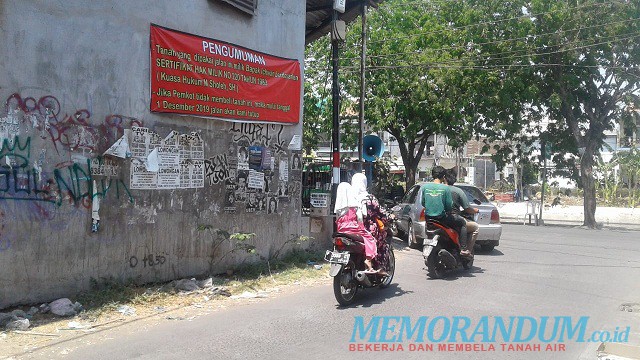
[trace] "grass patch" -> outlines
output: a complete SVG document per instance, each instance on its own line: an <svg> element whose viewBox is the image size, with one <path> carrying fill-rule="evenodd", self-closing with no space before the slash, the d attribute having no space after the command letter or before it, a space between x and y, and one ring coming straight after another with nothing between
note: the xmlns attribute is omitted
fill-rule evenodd
<svg viewBox="0 0 640 360"><path fill-rule="evenodd" d="M319 271L313 265L321 265L325 253L297 250L289 253L281 259L245 264L234 269L233 275L224 274L213 277L213 286L223 287L233 295L238 295L248 291L252 292L263 291L273 287L323 278L327 276L327 267L323 266ZM91 289L76 298L83 306L85 310L80 316L84 318L96 318L104 314L116 311L119 306L124 305L135 307L146 307L169 306L183 304L196 297L200 300L203 296L197 291L185 294L178 294L168 283L162 284L149 284L141 286L132 283L124 284L112 279L103 279L99 281L92 279Z"/></svg>

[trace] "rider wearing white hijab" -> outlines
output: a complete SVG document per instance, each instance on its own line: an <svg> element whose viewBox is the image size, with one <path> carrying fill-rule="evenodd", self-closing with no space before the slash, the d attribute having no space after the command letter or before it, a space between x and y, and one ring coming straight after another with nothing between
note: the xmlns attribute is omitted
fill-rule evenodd
<svg viewBox="0 0 640 360"><path fill-rule="evenodd" d="M341 182L338 186L336 192L336 200L334 208L334 213L339 217L343 216L347 211L349 207L358 207L357 203L354 201L352 188L351 184L345 182Z"/></svg>
<svg viewBox="0 0 640 360"><path fill-rule="evenodd" d="M367 212L365 200L371 195L367 191L367 179L365 175L361 173L357 173L353 175L351 182L351 188L353 200L358 208L357 214L359 222L363 222L363 217Z"/></svg>

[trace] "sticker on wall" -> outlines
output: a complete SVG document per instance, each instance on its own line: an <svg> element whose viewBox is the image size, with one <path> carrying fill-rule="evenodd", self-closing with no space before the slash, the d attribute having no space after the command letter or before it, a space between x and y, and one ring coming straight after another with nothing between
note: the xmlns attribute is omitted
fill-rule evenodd
<svg viewBox="0 0 640 360"><path fill-rule="evenodd" d="M278 184L278 197L282 197L281 198L290 196L289 195L289 191L288 187L287 182L280 180Z"/></svg>
<svg viewBox="0 0 640 360"><path fill-rule="evenodd" d="M238 161L237 166L238 170L249 170L249 155L248 150L246 146L239 146L238 149L238 153L237 157Z"/></svg>
<svg viewBox="0 0 640 360"><path fill-rule="evenodd" d="M297 134L293 136L288 146L288 149L291 150L301 150L302 144L302 139L300 135Z"/></svg>
<svg viewBox="0 0 640 360"><path fill-rule="evenodd" d="M272 155L271 149L264 147L262 153L262 158L261 169L266 170L273 170L274 168L274 163Z"/></svg>
<svg viewBox="0 0 640 360"><path fill-rule="evenodd" d="M265 194L263 193L257 193L256 196L256 203L257 201L256 209L256 213L257 213L261 214L265 212L266 208L266 201L267 199Z"/></svg>
<svg viewBox="0 0 640 360"><path fill-rule="evenodd" d="M299 153L293 153L291 156L291 165L290 169L293 171L298 171L302 169L301 161Z"/></svg>
<svg viewBox="0 0 640 360"><path fill-rule="evenodd" d="M247 198L245 206L245 212L249 213L253 213L257 211L257 195L254 189L254 191L249 190L248 195L247 193Z"/></svg>
<svg viewBox="0 0 640 360"><path fill-rule="evenodd" d="M119 172L119 166L115 160L107 158L94 158L90 160L91 175L96 176L117 177Z"/></svg>
<svg viewBox="0 0 640 360"><path fill-rule="evenodd" d="M247 186L248 178L248 170L238 170L238 174L236 182L236 188L235 192L236 196L235 198L236 202L244 202L246 199Z"/></svg>
<svg viewBox="0 0 640 360"><path fill-rule="evenodd" d="M279 174L279 181L282 182L288 182L289 175L288 174L288 161L285 159L281 158L279 162L279 168L278 166Z"/></svg>
<svg viewBox="0 0 640 360"><path fill-rule="evenodd" d="M268 204L267 213L270 214L274 214L278 213L278 198L276 197L269 197L268 200Z"/></svg>
<svg viewBox="0 0 640 360"><path fill-rule="evenodd" d="M263 148L259 146L250 146L249 149L249 169L258 171L262 170L262 150Z"/></svg>
<svg viewBox="0 0 640 360"><path fill-rule="evenodd" d="M264 178L264 173L252 170L249 170L248 177L248 188L253 189L258 189L263 190L265 181Z"/></svg>
<svg viewBox="0 0 640 360"><path fill-rule="evenodd" d="M231 189L227 189L225 195L224 209L223 210L228 213L232 213L236 212L235 199L235 190Z"/></svg>
<svg viewBox="0 0 640 360"><path fill-rule="evenodd" d="M270 171L265 171L264 173L264 177L263 192L268 193L272 193L276 191L276 185L274 181L274 173Z"/></svg>

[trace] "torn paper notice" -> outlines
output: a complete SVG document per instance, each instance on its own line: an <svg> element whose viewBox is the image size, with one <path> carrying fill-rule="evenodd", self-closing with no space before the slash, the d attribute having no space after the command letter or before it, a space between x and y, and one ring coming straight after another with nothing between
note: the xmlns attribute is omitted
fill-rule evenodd
<svg viewBox="0 0 640 360"><path fill-rule="evenodd" d="M114 143L103 155L110 155L122 158L126 158L131 157L131 152L129 146L128 140L126 135L124 135Z"/></svg>
<svg viewBox="0 0 640 360"><path fill-rule="evenodd" d="M97 189L97 185L95 180L93 181L92 198L92 226L91 231L96 233L99 229L100 217L99 215L100 201Z"/></svg>
<svg viewBox="0 0 640 360"><path fill-rule="evenodd" d="M156 172L159 170L159 163L158 148L156 148L147 156L145 164L146 168L147 171Z"/></svg>
<svg viewBox="0 0 640 360"><path fill-rule="evenodd" d="M294 135L291 140L288 146L288 149L291 150L301 150L302 142L301 136L299 135Z"/></svg>

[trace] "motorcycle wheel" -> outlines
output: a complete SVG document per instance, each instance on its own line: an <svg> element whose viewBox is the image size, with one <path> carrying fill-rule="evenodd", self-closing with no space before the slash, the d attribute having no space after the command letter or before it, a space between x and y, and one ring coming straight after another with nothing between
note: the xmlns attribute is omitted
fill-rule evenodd
<svg viewBox="0 0 640 360"><path fill-rule="evenodd" d="M438 253L439 249L437 248L430 253L429 257L425 260L425 264L427 267L427 274L430 278L435 279L439 279L443 278L445 274L445 270L443 266L439 263L438 258Z"/></svg>
<svg viewBox="0 0 640 360"><path fill-rule="evenodd" d="M346 306L352 304L356 296L358 289L357 281L353 275L353 269L355 268L355 264L350 260L349 263L344 267L340 273L333 278L333 285L334 295L336 299L341 306Z"/></svg>
<svg viewBox="0 0 640 360"><path fill-rule="evenodd" d="M393 248L389 247L389 253L388 258L389 256L388 265L386 271L388 275L385 279L381 284L380 287L384 288L388 287L391 283L394 276L395 270L395 257L394 253Z"/></svg>

